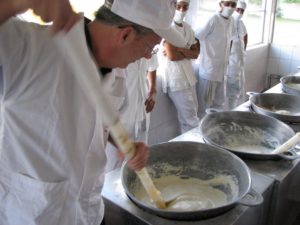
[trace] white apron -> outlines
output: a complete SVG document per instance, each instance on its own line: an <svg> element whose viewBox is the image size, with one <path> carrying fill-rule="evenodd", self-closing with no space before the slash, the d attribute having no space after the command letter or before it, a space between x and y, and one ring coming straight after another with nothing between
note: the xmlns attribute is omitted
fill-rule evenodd
<svg viewBox="0 0 300 225"><path fill-rule="evenodd" d="M244 88L245 80L244 70L245 62L245 58L246 54L244 42L244 36L248 34L245 26L242 20L235 18L234 23L234 32L229 60L227 75L226 93L228 102L228 109L232 109L239 105L244 100L245 86Z"/></svg>

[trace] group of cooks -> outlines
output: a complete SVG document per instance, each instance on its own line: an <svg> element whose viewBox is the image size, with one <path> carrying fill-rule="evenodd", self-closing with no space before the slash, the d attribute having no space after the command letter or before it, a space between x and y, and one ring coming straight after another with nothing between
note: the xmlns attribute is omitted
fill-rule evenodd
<svg viewBox="0 0 300 225"><path fill-rule="evenodd" d="M101 89L122 121L135 146L135 154L126 162L134 170L139 170L146 166L149 153L147 142L149 123L149 114L155 105L156 89L156 73L160 70L163 90L175 104L182 133L197 126L202 115L208 107L222 110L235 107L243 96L245 51L247 44L247 31L241 19L246 7L246 2L234 0L224 0L219 2L219 8L216 13L205 21L199 21L199 27L195 31L184 20L190 4L189 0L107 0L98 8L92 21L74 11L69 0L0 0L0 200L0 224L11 225L101 225L105 224L103 200L100 195L106 172L119 167L124 158L110 134L104 117L97 108L106 106L94 106L92 98L94 89L85 90L74 69L79 67L70 63L70 53L80 54L97 69L96 77L91 74L80 74L86 80L100 80L95 85ZM49 25L41 25L20 20L18 15L30 9ZM58 42L64 36L73 48L80 47L80 51L66 47ZM191 60L199 60L199 69L195 72Z"/></svg>

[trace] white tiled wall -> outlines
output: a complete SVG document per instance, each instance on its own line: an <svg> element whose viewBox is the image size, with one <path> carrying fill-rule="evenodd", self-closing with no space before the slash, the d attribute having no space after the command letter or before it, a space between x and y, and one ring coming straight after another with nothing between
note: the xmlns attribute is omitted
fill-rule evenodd
<svg viewBox="0 0 300 225"><path fill-rule="evenodd" d="M290 45L286 45L272 44L270 47L270 53L268 62L268 66L267 73L270 74L275 74L283 76L284 75L293 74L297 72L299 72L298 71L297 67L300 66L300 46Z"/></svg>
<svg viewBox="0 0 300 225"><path fill-rule="evenodd" d="M158 92L156 102L156 106L151 114L151 118L149 134L149 143L150 145L162 142L165 142L179 135L180 134L176 110L168 96L162 92L161 87L161 83L158 75L157 88ZM246 91L261 91L265 88L266 84L266 76L268 57L268 46L264 45L256 48L252 48L247 50L247 54L245 70L245 76L246 82L245 87ZM298 49L298 56L300 52Z"/></svg>
<svg viewBox="0 0 300 225"><path fill-rule="evenodd" d="M248 49L247 50L245 69L245 90L248 91L254 91L259 92L265 89L267 81L266 78L267 71L268 53L268 45L262 45L260 46L252 47Z"/></svg>
<svg viewBox="0 0 300 225"><path fill-rule="evenodd" d="M167 141L179 135L180 133L176 110L173 104L169 98L166 94L162 92L160 77L158 75L157 80L157 90L156 103L154 109L151 113L150 127L149 132L149 145Z"/></svg>

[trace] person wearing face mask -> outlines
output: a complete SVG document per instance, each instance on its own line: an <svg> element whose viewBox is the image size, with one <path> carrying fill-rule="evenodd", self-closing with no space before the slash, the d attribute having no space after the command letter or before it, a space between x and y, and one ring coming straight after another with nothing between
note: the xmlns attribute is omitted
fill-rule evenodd
<svg viewBox="0 0 300 225"><path fill-rule="evenodd" d="M204 116L207 108L215 108L219 110L225 110L225 77L228 63L230 48L230 43L232 39L233 31L233 20L232 15L235 9L238 0L224 0L219 3L221 9L213 15L206 21L196 29L196 37L199 39L201 47L201 52L199 58L199 66L197 91L199 104L199 117Z"/></svg>
<svg viewBox="0 0 300 225"><path fill-rule="evenodd" d="M185 38L187 42L191 44L191 48L179 48L166 41L163 42L163 49L160 62L159 69L162 81L163 92L167 93L174 104L176 109L182 134L183 133L199 125L199 119L197 115L198 102L197 99L195 85L197 81L193 69L191 59L195 59L198 57L200 49L199 41L195 37L194 32L191 28L190 25L183 21L189 6L189 0L177 0L175 15L173 19L173 27L180 32Z"/></svg>
<svg viewBox="0 0 300 225"><path fill-rule="evenodd" d="M244 82L245 84L244 70L246 51L247 44L248 38L247 30L244 23L241 19L243 15L246 8L246 3L243 1L238 1L236 10L233 15L234 21L234 34L231 46L231 50L229 60L227 79L226 92L228 103L228 108L233 109L244 100L245 93Z"/></svg>

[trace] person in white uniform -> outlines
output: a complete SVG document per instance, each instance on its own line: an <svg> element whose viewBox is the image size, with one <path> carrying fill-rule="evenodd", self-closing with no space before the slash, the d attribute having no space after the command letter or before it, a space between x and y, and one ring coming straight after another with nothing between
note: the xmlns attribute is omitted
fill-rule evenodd
<svg viewBox="0 0 300 225"><path fill-rule="evenodd" d="M199 67L197 91L199 104L199 116L203 117L207 108L215 108L219 110L224 110L225 102L225 81L224 81L227 71L230 48L230 43L232 39L233 31L233 20L232 15L236 7L237 0L224 0L219 3L221 9L196 29L196 37L200 40L201 50L199 60Z"/></svg>
<svg viewBox="0 0 300 225"><path fill-rule="evenodd" d="M226 94L228 102L228 109L230 110L234 108L243 102L245 98L245 78L244 71L245 65L246 49L248 40L248 36L246 27L244 23L241 19L243 15L246 8L246 3L243 1L238 1L237 5L236 10L233 15L234 21L234 33L231 48L227 76Z"/></svg>
<svg viewBox="0 0 300 225"><path fill-rule="evenodd" d="M126 102L127 106L122 109L121 108L120 117L124 124L128 129L129 133L133 140L140 141L147 143L148 141L148 133L150 122L150 113L153 109L155 103L156 91L156 71L158 67L158 63L156 54L153 54L151 58L147 59L143 58L133 63L129 64L126 70L127 77L126 78L126 83L128 98Z"/></svg>
<svg viewBox="0 0 300 225"><path fill-rule="evenodd" d="M158 66L157 56L154 53L150 59L142 58L128 65L126 69L114 69L113 74L116 78L113 84L110 85L110 92L114 99L118 96L116 100L114 100L115 110L118 111L121 120L131 139L140 142L148 143L148 134L150 123L150 113L155 105L156 87L156 70ZM107 159L106 172L109 172L122 166L123 161L114 145L108 144L106 147L106 153ZM122 83L122 85L117 85L118 83Z"/></svg>
<svg viewBox="0 0 300 225"><path fill-rule="evenodd" d="M175 15L173 21L173 25L186 39L190 43L191 47L187 49L185 48L179 48L166 41L162 42L164 47L161 66L160 71L161 71L163 92L167 93L174 104L176 108L181 131L183 133L199 125L199 119L197 113L198 107L198 103L195 86L197 81L192 65L191 59L195 59L198 57L200 49L199 42L195 37L194 32L190 26L183 20L188 10L189 4L189 0L177 0Z"/></svg>
<svg viewBox="0 0 300 225"><path fill-rule="evenodd" d="M169 33L176 34L170 27L174 12L169 0L136 0L133 8L126 0L108 2L97 11L95 20L87 24L73 12L68 2L64 0L39 1L21 0L0 1L0 88L1 92L0 137L0 224L11 225L99 225L103 219L104 213L103 201L100 194L104 179L104 170L106 159L104 150L106 139L103 117L96 115L96 106L92 105L93 100L89 99L75 75L74 71L67 58L68 49L58 45L47 27L21 21L13 16L18 13L31 8L46 21L54 21L53 31L62 30L70 30L67 36L80 47L82 56L87 58L96 70L101 68L124 67L142 57L151 57L152 48L161 41L160 34L165 38ZM128 162L133 169L138 170L146 165L148 149L144 143L137 143L135 155ZM87 79L99 79L99 74L81 74ZM185 46L185 41L178 36L178 43ZM130 9L136 12L138 7L138 13L130 13ZM59 11L61 6L65 12Z"/></svg>

